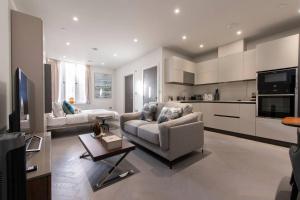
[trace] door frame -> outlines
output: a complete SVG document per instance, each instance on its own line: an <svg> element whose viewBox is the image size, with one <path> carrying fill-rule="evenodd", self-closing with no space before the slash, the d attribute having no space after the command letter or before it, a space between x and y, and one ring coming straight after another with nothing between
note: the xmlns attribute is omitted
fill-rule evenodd
<svg viewBox="0 0 300 200"><path fill-rule="evenodd" d="M126 83L125 85L126 81L125 80L127 76L131 76L132 74L132 79L133 95L133 99L132 104L133 102L132 109L133 107L133 112L135 112L135 105L134 107L135 103L135 77L134 73L135 72L124 75L123 80L124 86L123 90L124 88L123 104L123 113L125 113L125 108L126 104L125 100L126 92Z"/></svg>

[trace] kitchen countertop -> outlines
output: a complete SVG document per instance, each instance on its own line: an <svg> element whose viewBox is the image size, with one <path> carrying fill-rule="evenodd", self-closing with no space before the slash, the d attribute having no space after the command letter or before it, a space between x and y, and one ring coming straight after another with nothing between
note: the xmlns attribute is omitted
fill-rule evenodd
<svg viewBox="0 0 300 200"><path fill-rule="evenodd" d="M200 100L186 100L182 101L179 102L183 103L229 103L244 104L256 104L256 101L246 101L230 100L214 100L210 101Z"/></svg>

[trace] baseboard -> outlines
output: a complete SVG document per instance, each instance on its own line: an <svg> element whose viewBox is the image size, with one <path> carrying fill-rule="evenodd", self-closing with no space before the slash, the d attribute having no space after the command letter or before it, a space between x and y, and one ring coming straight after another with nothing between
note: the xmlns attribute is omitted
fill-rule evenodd
<svg viewBox="0 0 300 200"><path fill-rule="evenodd" d="M289 148L292 145L296 145L293 143L280 141L266 138L264 138L256 136L243 134L235 132L227 131L213 128L207 127L203 128L208 131L219 133L232 136L238 137L242 138L259 142L275 145Z"/></svg>

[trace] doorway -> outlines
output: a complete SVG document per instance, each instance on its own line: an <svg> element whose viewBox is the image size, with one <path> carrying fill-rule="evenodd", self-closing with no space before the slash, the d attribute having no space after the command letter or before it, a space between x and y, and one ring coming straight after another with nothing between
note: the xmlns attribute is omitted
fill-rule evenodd
<svg viewBox="0 0 300 200"><path fill-rule="evenodd" d="M143 73L143 84L144 88L143 95L143 104L151 102L156 102L157 100L157 66L155 66L144 70Z"/></svg>
<svg viewBox="0 0 300 200"><path fill-rule="evenodd" d="M125 76L125 113L128 113L133 112L133 74Z"/></svg>

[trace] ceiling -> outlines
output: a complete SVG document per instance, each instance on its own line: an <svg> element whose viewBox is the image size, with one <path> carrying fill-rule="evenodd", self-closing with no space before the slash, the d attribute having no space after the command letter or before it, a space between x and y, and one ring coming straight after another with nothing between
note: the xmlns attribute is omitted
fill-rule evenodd
<svg viewBox="0 0 300 200"><path fill-rule="evenodd" d="M192 58L200 54L211 50L221 45L243 38L250 38L292 27L299 26L300 18L298 11L300 7L300 0L172 0L25 0L14 0L18 10L42 18L44 23L45 49L47 57L61 59L73 60L99 66L114 68L124 65L154 49L162 46L170 48ZM181 8L179 15L174 14L174 8ZM78 22L71 20L75 15L79 18ZM242 35L238 36L235 32L242 30ZM182 35L186 35L187 39L182 41ZM138 43L133 42L133 38L138 38ZM203 43L204 49L198 46ZM66 46L66 42L70 42L70 46ZM91 48L98 48L97 52Z"/></svg>

